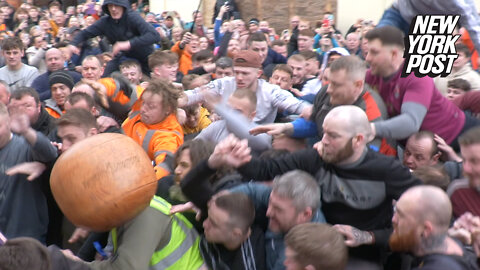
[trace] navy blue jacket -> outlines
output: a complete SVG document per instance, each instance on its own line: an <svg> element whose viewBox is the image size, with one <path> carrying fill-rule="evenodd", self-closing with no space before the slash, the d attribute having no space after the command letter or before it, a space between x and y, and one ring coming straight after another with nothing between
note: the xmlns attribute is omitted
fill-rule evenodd
<svg viewBox="0 0 480 270"><path fill-rule="evenodd" d="M123 54L127 57L135 58L142 62L153 52L153 44L160 42L161 38L157 31L139 15L139 13L130 9L129 0L105 0L102 6L104 13L108 15L101 18L91 26L77 34L71 44L78 47L83 42L90 38L102 35L106 37L109 42L113 45L118 41L130 41L131 49ZM122 17L117 20L113 19L110 15L107 6L109 4L113 4L121 6L125 8Z"/></svg>

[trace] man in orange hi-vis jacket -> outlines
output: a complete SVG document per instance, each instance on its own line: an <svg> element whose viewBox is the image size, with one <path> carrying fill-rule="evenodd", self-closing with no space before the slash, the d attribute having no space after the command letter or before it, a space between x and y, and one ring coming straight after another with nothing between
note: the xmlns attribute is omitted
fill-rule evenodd
<svg viewBox="0 0 480 270"><path fill-rule="evenodd" d="M139 111L133 111L124 123L122 127L126 135L132 138L141 145L155 165L157 180L169 174L172 170L173 155L177 149L183 142L183 133L181 125L178 123L176 115L177 104L177 100L181 92L164 80L158 79L153 79L141 95L141 107Z"/></svg>

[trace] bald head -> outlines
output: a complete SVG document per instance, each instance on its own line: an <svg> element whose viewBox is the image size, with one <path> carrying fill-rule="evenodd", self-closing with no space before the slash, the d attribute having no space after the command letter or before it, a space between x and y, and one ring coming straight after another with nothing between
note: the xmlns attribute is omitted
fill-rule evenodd
<svg viewBox="0 0 480 270"><path fill-rule="evenodd" d="M45 54L45 59L47 67L47 69L51 72L59 70L63 68L64 66L65 59L62 53L59 49L55 48L50 48L52 49L47 50Z"/></svg>
<svg viewBox="0 0 480 270"><path fill-rule="evenodd" d="M334 121L340 124L344 131L349 133L353 136L359 134L363 135L367 140L365 143L366 144L372 133L372 131L367 116L363 110L356 106L350 105L344 105L342 106L338 106L331 110L326 116L325 121Z"/></svg>
<svg viewBox="0 0 480 270"><path fill-rule="evenodd" d="M452 206L448 196L443 190L434 186L424 185L410 188L403 194L399 200L399 202L403 200L411 202L413 205L414 214L416 219L420 221L429 221L437 228L438 232L446 232L448 229L450 224L452 212Z"/></svg>

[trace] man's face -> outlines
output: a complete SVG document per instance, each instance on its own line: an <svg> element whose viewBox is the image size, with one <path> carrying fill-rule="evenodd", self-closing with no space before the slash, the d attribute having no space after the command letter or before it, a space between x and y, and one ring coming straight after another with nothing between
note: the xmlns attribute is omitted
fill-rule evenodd
<svg viewBox="0 0 480 270"><path fill-rule="evenodd" d="M390 65L392 65L392 52L393 48L389 46L383 46L379 39L375 39L368 42L368 53L366 59L366 61L370 66L371 71L373 75L386 76L385 70L390 70Z"/></svg>
<svg viewBox="0 0 480 270"><path fill-rule="evenodd" d="M257 32L259 28L258 29L258 25L254 23L250 23L249 25L249 29L250 33L252 33Z"/></svg>
<svg viewBox="0 0 480 270"><path fill-rule="evenodd" d="M65 13L64 15L63 11L57 11L54 16L54 20L57 25L62 26L64 25L66 19L65 17Z"/></svg>
<svg viewBox="0 0 480 270"><path fill-rule="evenodd" d="M39 13L37 8L31 8L28 13L31 18L38 18Z"/></svg>
<svg viewBox="0 0 480 270"><path fill-rule="evenodd" d="M237 88L246 88L252 90L257 90L255 89L251 89L255 86L259 76L259 69L255 68L247 67L235 67L234 72L235 70L235 75L237 86Z"/></svg>
<svg viewBox="0 0 480 270"><path fill-rule="evenodd" d="M200 51L199 41L199 37L193 34L189 44L187 45L187 49L189 50L192 55Z"/></svg>
<svg viewBox="0 0 480 270"><path fill-rule="evenodd" d="M10 93L6 90L6 87L2 84L0 84L0 103L2 103L6 105L8 105L10 97Z"/></svg>
<svg viewBox="0 0 480 270"><path fill-rule="evenodd" d="M288 54L287 56L287 48L284 44L284 46L273 46L272 49L279 54L287 58Z"/></svg>
<svg viewBox="0 0 480 270"><path fill-rule="evenodd" d="M201 12L197 12L196 18L195 18L195 14L193 15L195 19L195 24L198 26L199 25L203 25L203 16Z"/></svg>
<svg viewBox="0 0 480 270"><path fill-rule="evenodd" d="M414 204L415 200L411 200L411 194L406 194L406 197L404 194L395 205L394 210L394 214L392 220L392 224L394 230L390 238L390 246L393 251L402 252L409 252L414 251L419 244L421 238L421 234L418 222L415 217L415 209Z"/></svg>
<svg viewBox="0 0 480 270"><path fill-rule="evenodd" d="M37 121L39 117L41 110L41 105L40 103L36 104L34 97L33 97L29 95L25 95L19 99L12 98L8 107L10 112L18 112L24 114L26 114L29 118L31 124L35 124Z"/></svg>
<svg viewBox="0 0 480 270"><path fill-rule="evenodd" d="M447 99L452 100L453 100L458 97L462 96L466 92L462 89L450 87L448 87L447 90L447 96L446 94Z"/></svg>
<svg viewBox="0 0 480 270"><path fill-rule="evenodd" d="M233 95L229 97L228 101L228 105L234 110L239 112L243 115L248 119L252 120L254 117L254 113L256 106L256 104L251 104L251 102L246 98L238 98Z"/></svg>
<svg viewBox="0 0 480 270"><path fill-rule="evenodd" d="M100 79L102 75L104 70L100 63L97 59L87 59L82 62L82 73L81 73L83 77L84 78L96 81Z"/></svg>
<svg viewBox="0 0 480 270"><path fill-rule="evenodd" d="M50 72L51 72L62 69L64 65L64 61L65 61L62 54L60 50L51 50L46 53L45 57L47 68Z"/></svg>
<svg viewBox="0 0 480 270"><path fill-rule="evenodd" d="M278 85L281 88L285 90L290 90L292 87L292 80L291 76L287 72L280 70L275 70L272 75L272 76L269 81L272 84Z"/></svg>
<svg viewBox="0 0 480 270"><path fill-rule="evenodd" d="M303 82L304 81L305 73L305 62L303 61L297 61L290 59L289 59L287 63L292 69L293 73L292 82L294 84L299 84Z"/></svg>
<svg viewBox="0 0 480 270"><path fill-rule="evenodd" d="M68 150L71 146L80 141L85 139L90 136L88 130L87 132L84 128L72 125L68 125L64 126L59 126L58 129L57 133L60 138L61 138L62 142L62 152L64 152Z"/></svg>
<svg viewBox="0 0 480 270"><path fill-rule="evenodd" d="M469 59L464 52L458 52L458 58L454 61L453 66L453 68L459 69L466 65L469 61Z"/></svg>
<svg viewBox="0 0 480 270"><path fill-rule="evenodd" d="M291 18L290 23L292 29L293 29L299 25L300 21L299 17L297 16L295 16Z"/></svg>
<svg viewBox="0 0 480 270"><path fill-rule="evenodd" d="M191 161L190 154L190 150L191 149L187 148L181 152L177 161L177 164L174 171L175 177L176 182L179 183L185 176L190 170L192 166Z"/></svg>
<svg viewBox="0 0 480 270"><path fill-rule="evenodd" d="M316 58L313 58L306 60L305 65L305 69L306 75L314 75L314 76L318 75L319 69L319 64L317 59Z"/></svg>
<svg viewBox="0 0 480 270"><path fill-rule="evenodd" d="M22 58L24 54L22 50L18 49L14 49L10 50L7 50L3 51L3 55L6 61L7 66L11 68L16 68L20 66L22 62L21 63L21 58Z"/></svg>
<svg viewBox="0 0 480 270"><path fill-rule="evenodd" d="M268 53L268 45L266 41L252 41L251 46L250 44L250 49L258 53L260 56L262 60L262 64L264 62L267 57Z"/></svg>
<svg viewBox="0 0 480 270"><path fill-rule="evenodd" d="M209 46L208 39L206 37L202 37L200 38L199 39L199 49L202 50L208 49L208 44Z"/></svg>
<svg viewBox="0 0 480 270"><path fill-rule="evenodd" d="M164 22L164 24L167 28L171 28L172 27L174 23L172 18L171 17L167 18Z"/></svg>
<svg viewBox="0 0 480 270"><path fill-rule="evenodd" d="M136 85L140 84L141 78L142 78L142 74L139 67L135 66L130 66L128 67L123 67L121 70L122 75L129 80L132 84Z"/></svg>
<svg viewBox="0 0 480 270"><path fill-rule="evenodd" d="M186 117L186 120L184 125L190 128L194 128L197 127L199 119L200 119L200 106L198 106L192 113L188 113ZM193 86L192 88L194 88Z"/></svg>
<svg viewBox="0 0 480 270"><path fill-rule="evenodd" d="M233 67L225 68L217 67L215 73L216 78L218 79L226 77L230 77L234 76L234 72Z"/></svg>
<svg viewBox="0 0 480 270"><path fill-rule="evenodd" d="M226 243L230 240L230 237L232 229L232 225L229 220L229 216L228 212L216 206L216 205L212 198L208 205L208 217L203 223L205 237L209 243L217 243L221 244Z"/></svg>
<svg viewBox="0 0 480 270"><path fill-rule="evenodd" d="M322 153L319 153L323 160L328 163L336 164L344 161L349 158L354 154L353 143L353 138L351 134L347 132L345 128L342 123L340 123L331 117L327 116L324 121L323 126L324 134L321 141L323 145Z"/></svg>
<svg viewBox="0 0 480 270"><path fill-rule="evenodd" d="M432 157L432 146L433 148L432 141L428 138L423 138L417 139L412 136L408 139L404 152L403 157L403 164L413 171L423 166L429 166L434 165L438 163L438 154L434 154Z"/></svg>
<svg viewBox="0 0 480 270"><path fill-rule="evenodd" d="M54 99L58 106L63 106L65 103L66 99L71 92L71 89L69 88L64 84L60 83L56 83L51 86L51 89L52 99Z"/></svg>
<svg viewBox="0 0 480 270"><path fill-rule="evenodd" d="M159 123L164 120L167 115L167 108L164 108L163 104L163 100L162 96L149 92L145 92L142 94L141 117L141 121L146 124L150 125Z"/></svg>
<svg viewBox="0 0 480 270"><path fill-rule="evenodd" d="M469 179L470 186L480 192L480 144L473 144L469 145L461 145L461 152L463 159L463 172L467 179Z"/></svg>
<svg viewBox="0 0 480 270"><path fill-rule="evenodd" d="M175 63L171 64L168 63L154 67L154 75L155 77L168 80L169 82L173 82L176 80L176 76L178 68L178 63Z"/></svg>
<svg viewBox="0 0 480 270"><path fill-rule="evenodd" d="M297 261L296 258L297 253L292 249L287 246L286 245L285 254L285 259L283 264L284 264L286 270L302 270L306 269L302 266L302 264Z"/></svg>
<svg viewBox="0 0 480 270"><path fill-rule="evenodd" d="M117 20L121 18L123 14L124 10L125 9L121 6L113 4L109 4L107 5L111 18Z"/></svg>
<svg viewBox="0 0 480 270"><path fill-rule="evenodd" d="M327 91L330 97L330 103L333 105L350 105L354 103L357 98L355 94L357 91L354 81L348 77L345 70L338 70L333 72L330 72L329 77L330 82L328 86Z"/></svg>
<svg viewBox="0 0 480 270"><path fill-rule="evenodd" d="M278 196L275 191L271 191L270 197L266 214L269 219L269 228L272 232L277 233L284 233L288 232L291 228L300 223L299 220L299 214L296 209L293 203L292 199L284 197Z"/></svg>
<svg viewBox="0 0 480 270"><path fill-rule="evenodd" d="M228 53L233 54L237 53L240 49L239 41L236 39L231 39L228 44L228 45L227 49Z"/></svg>
<svg viewBox="0 0 480 270"><path fill-rule="evenodd" d="M360 41L358 37L355 33L350 33L352 34L347 35L346 44L347 49L350 50L358 50L360 43Z"/></svg>
<svg viewBox="0 0 480 270"><path fill-rule="evenodd" d="M297 41L298 47L298 51L302 52L303 51L308 51L313 49L313 45L314 41L313 37L306 36L302 35L299 35Z"/></svg>

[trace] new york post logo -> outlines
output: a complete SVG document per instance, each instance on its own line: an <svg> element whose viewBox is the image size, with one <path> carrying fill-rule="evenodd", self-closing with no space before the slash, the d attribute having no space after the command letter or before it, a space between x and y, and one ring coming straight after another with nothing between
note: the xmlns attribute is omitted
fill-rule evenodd
<svg viewBox="0 0 480 270"><path fill-rule="evenodd" d="M409 34L405 39L405 50L404 54L405 60L405 64L401 76L405 77L413 72L416 77L421 77L428 76L433 78L438 76L445 77L451 73L453 63L458 56L455 47L455 42L459 39L460 35L452 35L458 21L461 15L417 15L411 25Z"/></svg>

